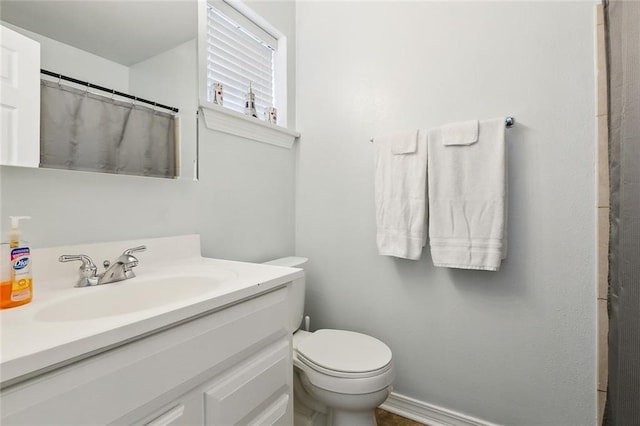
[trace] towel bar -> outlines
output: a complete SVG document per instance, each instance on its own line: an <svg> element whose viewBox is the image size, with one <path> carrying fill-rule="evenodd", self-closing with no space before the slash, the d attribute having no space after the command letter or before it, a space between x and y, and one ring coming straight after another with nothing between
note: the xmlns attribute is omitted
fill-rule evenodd
<svg viewBox="0 0 640 426"><path fill-rule="evenodd" d="M505 117L505 125L507 128L511 128L515 123L515 117L510 116L506 116L508 117ZM374 138L371 138L370 141L372 143L374 142Z"/></svg>

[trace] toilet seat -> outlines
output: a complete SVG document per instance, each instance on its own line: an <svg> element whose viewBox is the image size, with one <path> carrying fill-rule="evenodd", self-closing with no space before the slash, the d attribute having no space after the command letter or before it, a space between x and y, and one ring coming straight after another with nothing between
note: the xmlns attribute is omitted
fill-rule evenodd
<svg viewBox="0 0 640 426"><path fill-rule="evenodd" d="M310 382L316 386L330 391L348 394L357 394L374 392L389 386L393 380L392 355L387 345L377 339L364 334L342 330L319 330L313 333L305 333L304 338L299 340L295 346L294 357L294 364L305 372Z"/></svg>
<svg viewBox="0 0 640 426"><path fill-rule="evenodd" d="M342 330L323 329L312 333L310 337L305 339L297 345L297 351L302 361L312 367L340 377L362 376L367 377L375 375L389 365L392 357L391 350L381 341L365 334Z"/></svg>

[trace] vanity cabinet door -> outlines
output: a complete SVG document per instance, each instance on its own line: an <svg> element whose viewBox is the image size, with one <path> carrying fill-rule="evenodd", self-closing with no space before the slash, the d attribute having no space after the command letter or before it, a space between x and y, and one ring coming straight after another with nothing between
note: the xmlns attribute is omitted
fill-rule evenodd
<svg viewBox="0 0 640 426"><path fill-rule="evenodd" d="M205 418L205 425L255 425L292 424L292 403L290 385L293 372L289 340L281 340L245 360L211 382L211 386L204 392Z"/></svg>

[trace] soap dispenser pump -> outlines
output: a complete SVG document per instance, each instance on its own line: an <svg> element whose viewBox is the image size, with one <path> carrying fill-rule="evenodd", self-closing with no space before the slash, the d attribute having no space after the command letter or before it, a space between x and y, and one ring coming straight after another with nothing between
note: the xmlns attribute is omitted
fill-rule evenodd
<svg viewBox="0 0 640 426"><path fill-rule="evenodd" d="M31 216L9 216L11 220L11 228L8 234L9 243L11 248L15 248L19 246L21 241L21 232L19 228L19 224L20 220L27 219L31 219Z"/></svg>
<svg viewBox="0 0 640 426"><path fill-rule="evenodd" d="M19 227L20 220L25 219L30 219L30 216L10 216L11 220L11 228L8 234L8 244L2 244L1 254L2 258L0 276L0 309L9 308L22 305L30 302L32 298L31 256L30 249L21 238L21 233Z"/></svg>

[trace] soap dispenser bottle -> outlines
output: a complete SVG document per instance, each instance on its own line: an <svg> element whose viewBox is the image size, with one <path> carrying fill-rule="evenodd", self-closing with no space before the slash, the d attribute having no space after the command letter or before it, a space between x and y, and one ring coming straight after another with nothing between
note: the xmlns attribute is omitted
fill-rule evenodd
<svg viewBox="0 0 640 426"><path fill-rule="evenodd" d="M8 234L8 243L3 243L1 252L0 279L0 309L9 308L26 304L32 300L31 256L30 249L27 245L21 238L21 233L19 227L19 221L23 219L31 219L27 216L10 216L11 220L11 228Z"/></svg>

